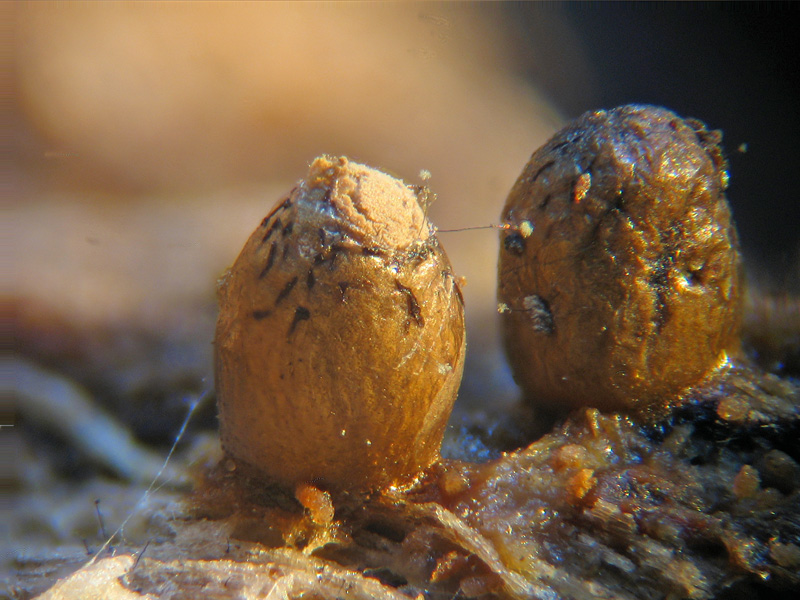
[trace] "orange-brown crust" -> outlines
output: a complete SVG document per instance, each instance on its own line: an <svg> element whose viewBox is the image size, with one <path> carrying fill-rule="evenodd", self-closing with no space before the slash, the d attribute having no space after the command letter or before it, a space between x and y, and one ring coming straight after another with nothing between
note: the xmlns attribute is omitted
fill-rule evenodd
<svg viewBox="0 0 800 600"><path fill-rule="evenodd" d="M220 287L220 309L215 342L216 382L223 447L230 456L289 488L309 482L334 491L364 491L408 482L437 459L444 429L460 383L464 351L463 307L451 267L419 205L409 206L410 188L380 172L348 161L324 158L316 160L308 177L255 230ZM371 218L363 224L347 215L342 202ZM339 196L342 189L350 190L346 201Z"/></svg>
<svg viewBox="0 0 800 600"><path fill-rule="evenodd" d="M726 164L718 144L721 136L693 120L683 120L670 111L655 107L633 105L587 113L555 135L547 144L535 152L510 193L502 217L512 228L503 232L499 265L499 289L505 344L515 377L531 401L558 411L590 405L606 410L640 409L660 412L683 391L740 351L741 267L737 236L724 191L727 184Z"/></svg>

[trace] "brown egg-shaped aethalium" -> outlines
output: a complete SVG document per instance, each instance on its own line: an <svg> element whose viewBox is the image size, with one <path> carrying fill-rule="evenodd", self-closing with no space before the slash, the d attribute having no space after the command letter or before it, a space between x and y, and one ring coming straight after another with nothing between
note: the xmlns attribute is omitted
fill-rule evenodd
<svg viewBox="0 0 800 600"><path fill-rule="evenodd" d="M531 402L559 412L582 405L603 409L662 411L681 396L681 392L727 362L740 349L741 267L737 236L726 197L727 167L719 145L722 136L695 120L684 120L662 107L631 105L605 111L588 112L568 125L534 153L507 199L502 218L510 227L502 232L499 266L499 298L505 346L516 379Z"/></svg>
<svg viewBox="0 0 800 600"><path fill-rule="evenodd" d="M425 214L426 189L410 186L378 170L337 157L322 156L314 161L306 178L270 212L250 238L219 286L220 311L215 335L215 369L222 444L226 453L249 470L286 486L311 484L336 491L368 491L409 482L438 458L443 434L461 380L465 343L463 300L448 260Z"/></svg>

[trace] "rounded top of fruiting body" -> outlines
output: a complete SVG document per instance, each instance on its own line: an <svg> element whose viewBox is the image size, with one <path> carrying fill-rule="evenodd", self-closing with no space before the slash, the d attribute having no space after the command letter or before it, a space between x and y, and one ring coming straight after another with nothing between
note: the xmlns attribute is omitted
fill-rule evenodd
<svg viewBox="0 0 800 600"><path fill-rule="evenodd" d="M680 118L669 110L653 106L629 105L606 111L590 111L566 126L532 156L508 197L502 219L511 227L501 235L499 301L509 308L503 316L506 345L516 378L531 401L558 411L583 405L607 409L664 409L679 398L680 393L739 351L741 266L737 236L724 192L728 182L727 164L720 147L721 132L708 130L700 121Z"/></svg>
<svg viewBox="0 0 800 600"><path fill-rule="evenodd" d="M426 238L431 234L425 213L419 201L419 192L402 181L374 168L351 161L347 158L323 155L313 160L306 178L300 182L295 196L298 212L309 227L317 227L346 233L353 242L360 244L369 244L383 249L404 250L422 238Z"/></svg>
<svg viewBox="0 0 800 600"><path fill-rule="evenodd" d="M245 471L289 488L307 485L337 493L367 493L386 487L408 485L439 458L440 446L462 375L465 344L463 301L452 268L422 209L428 193L372 168L343 159L324 156L314 160L306 177L272 209L252 234L218 289L220 309L215 336L215 379L223 450Z"/></svg>

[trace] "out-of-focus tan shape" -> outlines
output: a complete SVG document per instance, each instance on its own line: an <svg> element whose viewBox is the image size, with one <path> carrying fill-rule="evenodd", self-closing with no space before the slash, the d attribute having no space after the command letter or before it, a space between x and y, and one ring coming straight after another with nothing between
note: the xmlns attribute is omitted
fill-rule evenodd
<svg viewBox="0 0 800 600"><path fill-rule="evenodd" d="M217 189L243 182L268 181L284 188L301 176L312 157L326 152L346 155L395 172L413 183L421 168L428 170L439 198L430 211L436 225L445 229L494 223L499 205L531 151L550 134L560 119L514 71L516 62L494 9L464 6L352 5L255 3L245 4L39 4L18 5L16 12L16 89L21 110L44 138L46 174L82 187L99 182L118 193L97 200L120 200L132 191L155 190L155 203L173 202L175 190ZM490 231L450 235L447 241L456 269L470 281L465 294L475 314L492 315L495 265L491 254L497 243ZM113 244L103 249L104 261L139 262L141 277L167 279L168 286L155 285L140 310L173 299L169 293L201 273L161 274L165 264L173 264L168 250L141 244L134 253ZM88 293L80 279L86 273L81 263L70 276L76 287L61 288L58 299L42 295L56 306L75 304L136 304L125 299L143 284L125 277L125 266L99 285L101 294ZM127 235L135 235L134 226L164 230L171 226L181 238L184 219L145 206L126 227ZM222 197L224 219L246 230L255 226L239 199ZM216 246L229 231L212 229L193 248L217 268L220 263L203 245ZM48 271L52 256L36 249L22 257L28 269ZM35 235L59 238L69 232L42 228L29 213L20 226ZM73 251L57 239L48 242L50 251L61 257ZM105 209L91 206L87 215L102 220ZM181 209L191 213L204 207L187 201ZM122 221L125 214L107 212L109 220ZM211 207L207 219L218 219L219 209ZM18 198L19 202L39 202L37 197ZM229 263L235 257L232 250L221 263Z"/></svg>
<svg viewBox="0 0 800 600"><path fill-rule="evenodd" d="M6 208L7 230L6 241L16 259L7 266L3 291L4 296L19 298L17 309L24 313L46 308L76 326L121 325L153 332L190 334L197 329L198 311L214 312L214 281L231 262L245 237L282 190L267 187L256 190L248 188L195 197L191 201L158 197L144 198L137 203L104 204L98 201L88 202L76 194L50 194L27 198Z"/></svg>
<svg viewBox="0 0 800 600"><path fill-rule="evenodd" d="M338 152L415 170L427 168L437 177L441 165L466 153L490 154L513 131L528 151L535 142L528 134L547 132L541 115L547 111L531 92L509 78L513 63L497 19L490 11L460 7L414 8L394 5L373 7L269 4L200 4L155 6L126 3L108 5L43 3L19 8L17 57L20 87L27 113L60 149L137 185L190 185L266 173L299 172L296 162L325 151Z"/></svg>

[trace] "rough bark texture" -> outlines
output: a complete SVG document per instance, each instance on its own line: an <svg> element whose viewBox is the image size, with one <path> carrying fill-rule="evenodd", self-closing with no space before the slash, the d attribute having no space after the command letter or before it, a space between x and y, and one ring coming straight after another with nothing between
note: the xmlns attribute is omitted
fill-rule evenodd
<svg viewBox="0 0 800 600"><path fill-rule="evenodd" d="M440 461L411 491L338 501L333 522L321 524L285 490L219 466L207 470L189 500L175 496L172 503L154 502L138 513L139 525L131 523L128 541L115 541L116 559L105 552L52 589L45 598L84 599L89 578L100 597L129 600L132 591L160 600L202 596L223 600L254 597L283 598L448 598L590 600L600 597L633 600L769 597L788 600L800 585L800 445L800 389L796 384L739 366L695 389L685 405L654 426L642 427L627 417L581 409L538 441L486 464ZM14 598L30 598L29 589L55 577L56 560L19 562ZM69 572L88 560L76 548Z"/></svg>

